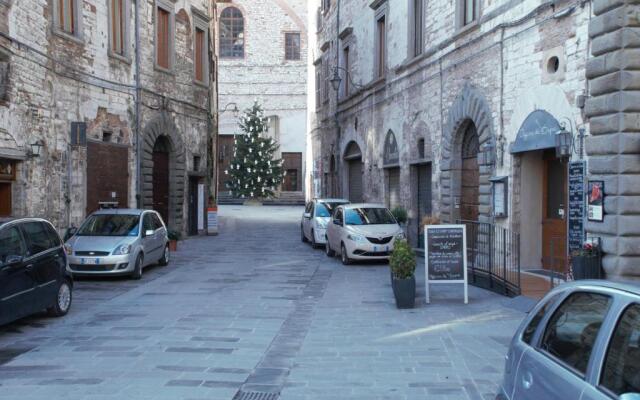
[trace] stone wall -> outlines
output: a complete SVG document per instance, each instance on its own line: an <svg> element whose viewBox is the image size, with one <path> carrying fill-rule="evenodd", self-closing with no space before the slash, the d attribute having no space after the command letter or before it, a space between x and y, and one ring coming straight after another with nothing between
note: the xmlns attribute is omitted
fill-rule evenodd
<svg viewBox="0 0 640 400"><path fill-rule="evenodd" d="M182 0L175 2L175 68L169 73L154 69L154 1L140 1L140 50L141 56L140 133L136 124L135 55L135 1L130 1L129 37L126 57L115 57L109 54L108 1L84 0L81 4L81 34L76 38L58 34L53 28L51 1L43 0L2 1L0 3L0 29L3 33L2 46L12 51L9 82L9 100L0 107L0 129L15 139L16 147L27 154L30 143L41 141L44 145L41 156L17 162L18 177L13 185L14 216L37 216L49 219L60 229L81 223L85 216L88 185L86 181L87 150L85 146L73 146L70 138L71 122L85 122L87 140L102 141L104 132L110 132L112 141L129 147L128 165L123 165L129 176L129 195L126 207L153 206L138 197L136 143L139 134L141 142L145 140L143 129L159 117L171 120L175 131L163 133L178 136L184 142L179 181L186 181L188 171L204 175L208 164L211 132L213 125L210 121L209 87L194 83L192 28L195 9L206 16L210 12L207 0ZM185 228L182 216L187 210L181 201L170 224L179 229ZM192 171L193 155L202 157L202 171ZM179 187L171 190L181 199L187 196Z"/></svg>

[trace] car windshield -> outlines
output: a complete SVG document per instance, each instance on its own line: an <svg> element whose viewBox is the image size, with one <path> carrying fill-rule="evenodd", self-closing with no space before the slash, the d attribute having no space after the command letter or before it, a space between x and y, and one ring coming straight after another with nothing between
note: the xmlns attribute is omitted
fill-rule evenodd
<svg viewBox="0 0 640 400"><path fill-rule="evenodd" d="M78 231L77 236L137 236L139 231L139 221L140 219L138 215L106 214L101 214L97 215L93 215L88 218Z"/></svg>
<svg viewBox="0 0 640 400"><path fill-rule="evenodd" d="M323 202L321 203L317 203L316 208L316 217L330 217L337 206L341 205L346 203L336 202Z"/></svg>
<svg viewBox="0 0 640 400"><path fill-rule="evenodd" d="M393 224L397 223L392 214L385 208L355 208L346 210L345 219L346 225L370 225Z"/></svg>

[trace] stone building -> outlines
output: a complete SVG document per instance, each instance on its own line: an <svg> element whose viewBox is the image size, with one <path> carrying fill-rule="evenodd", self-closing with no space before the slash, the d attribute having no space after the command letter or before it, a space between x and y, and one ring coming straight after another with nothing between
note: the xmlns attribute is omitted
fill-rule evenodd
<svg viewBox="0 0 640 400"><path fill-rule="evenodd" d="M237 114L232 111L237 109L240 114L257 100L262 106L269 119L269 133L280 145L279 155L285 160L286 178L277 196L281 199L295 202L304 200L306 167L307 98L307 0L218 0L218 14L219 104L220 110L218 164L218 188L221 202L230 200L230 193L226 186L227 177L224 173L233 158L234 135L239 134Z"/></svg>
<svg viewBox="0 0 640 400"><path fill-rule="evenodd" d="M103 206L154 208L160 212L170 227L191 233L203 230L204 214L214 165L215 119L212 110L216 109L213 28L215 24L215 5L205 0L161 0L143 1L121 0L1 0L0 5L0 46L2 99L0 105L0 215L45 217L60 229L79 224L87 214Z"/></svg>
<svg viewBox="0 0 640 400"><path fill-rule="evenodd" d="M419 246L419 221L426 215L436 215L446 222L468 220L496 224L520 235L520 263L523 269L565 269L569 251L588 237L602 238L607 276L640 276L640 224L640 135L638 131L637 71L639 45L633 34L638 23L633 6L624 1L444 0L315 0L316 13L310 29L317 31L309 56L316 75L308 90L315 93L310 104L310 137L313 161L314 191L322 196L345 196L354 201L371 201L406 207L410 214L409 235L413 243ZM585 197L574 189L585 189L588 180L604 180L604 221L587 221ZM558 137L573 137L570 148L559 146ZM588 176L580 178L580 169L586 167Z"/></svg>

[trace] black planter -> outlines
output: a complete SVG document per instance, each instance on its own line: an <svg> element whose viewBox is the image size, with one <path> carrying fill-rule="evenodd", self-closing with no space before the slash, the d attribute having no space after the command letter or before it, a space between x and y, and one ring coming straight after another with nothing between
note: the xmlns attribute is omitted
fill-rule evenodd
<svg viewBox="0 0 640 400"><path fill-rule="evenodd" d="M590 256L576 256L572 257L572 268L573 276L574 280L591 279L601 279L602 277L600 258L598 255L592 255Z"/></svg>
<svg viewBox="0 0 640 400"><path fill-rule="evenodd" d="M392 276L392 286L396 302L396 306L400 309L413 308L415 304L415 296L416 292L415 279L415 275L410 278L404 279L399 279Z"/></svg>

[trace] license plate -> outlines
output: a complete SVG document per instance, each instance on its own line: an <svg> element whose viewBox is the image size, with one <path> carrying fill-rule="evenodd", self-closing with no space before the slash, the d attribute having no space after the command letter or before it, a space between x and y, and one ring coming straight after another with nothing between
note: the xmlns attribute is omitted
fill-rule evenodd
<svg viewBox="0 0 640 400"><path fill-rule="evenodd" d="M91 264L99 265L100 263L100 259L98 258L93 259L89 258L81 258L81 263L82 265Z"/></svg>

